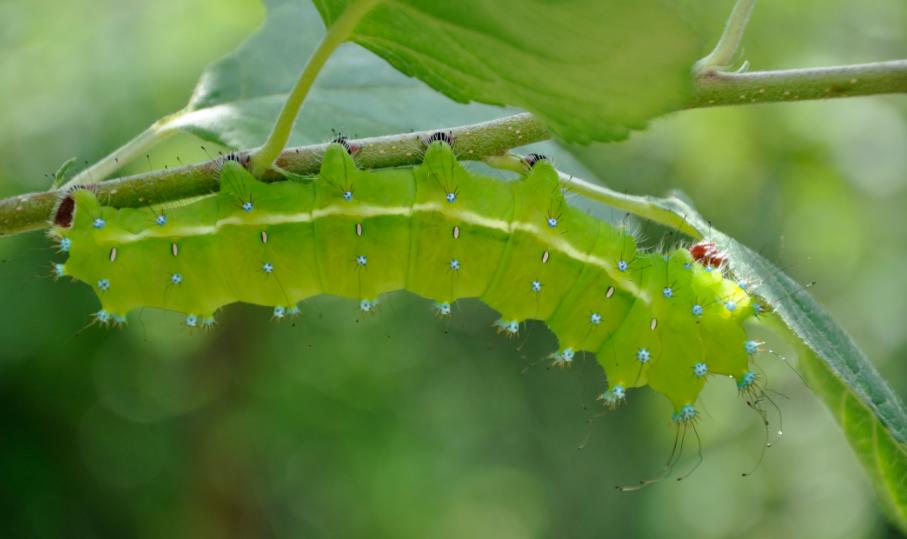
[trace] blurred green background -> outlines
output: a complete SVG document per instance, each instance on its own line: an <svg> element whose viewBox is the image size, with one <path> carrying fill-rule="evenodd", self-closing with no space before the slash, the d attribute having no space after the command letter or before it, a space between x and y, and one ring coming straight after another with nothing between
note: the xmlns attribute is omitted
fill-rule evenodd
<svg viewBox="0 0 907 539"><path fill-rule="evenodd" d="M776 356L760 358L784 415L784 434L752 477L740 477L757 462L765 433L729 382L708 384L701 427L706 462L685 482L667 481L636 493L617 493L613 486L655 475L668 455L673 437L667 403L649 391L633 392L629 405L600 418L594 397L605 387L601 370L588 359L565 371L550 371L537 361L556 346L553 337L538 323L518 342L497 338L489 327L496 314L476 302L463 302L449 323L432 318L425 301L398 293L377 316L356 322L356 304L326 297L310 302L296 325L270 323L267 309L242 306L226 308L218 332L205 336L182 330L175 315L146 311L121 332L85 326L97 304L88 287L50 279L51 244L39 233L0 240L0 289L7 306L0 314L0 502L0 537L206 537L305 536L436 537L892 537L863 473L825 409ZM661 118L626 142L557 152L560 167L627 192L656 194L682 188L715 225L765 254L801 281L817 281L812 291L853 335L901 396L907 394L907 371L901 366L907 347L907 211L907 100L903 96L694 111ZM46 175L71 156L94 162L162 116L184 106L204 65L229 51L264 20L264 8L254 0L1 0L0 13L0 195L46 189ZM761 0L745 40L745 56L756 70L904 58L907 5L897 0ZM172 139L130 170L146 170L204 158L197 141L186 135ZM716 36L732 2L721 1L705 24ZM308 136L324 138L345 125L316 125ZM694 464L690 443L679 473Z"/></svg>

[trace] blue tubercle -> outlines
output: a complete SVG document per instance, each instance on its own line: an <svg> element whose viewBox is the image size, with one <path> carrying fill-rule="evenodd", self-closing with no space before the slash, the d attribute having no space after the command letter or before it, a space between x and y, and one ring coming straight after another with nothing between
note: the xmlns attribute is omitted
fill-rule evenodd
<svg viewBox="0 0 907 539"><path fill-rule="evenodd" d="M550 217L547 219L547 223L550 228L555 228L558 224L558 219L555 217Z"/></svg>
<svg viewBox="0 0 907 539"><path fill-rule="evenodd" d="M99 217L94 219L92 226L96 229L102 229L106 225L106 221L103 218Z"/></svg>
<svg viewBox="0 0 907 539"><path fill-rule="evenodd" d="M188 314L185 319L185 323L187 327L193 327L191 328L197 327L198 322L198 318L197 316L193 314Z"/></svg>
<svg viewBox="0 0 907 539"><path fill-rule="evenodd" d="M609 408L615 408L625 400L626 396L626 390L623 385L617 384L612 387L603 393L600 397Z"/></svg>
<svg viewBox="0 0 907 539"><path fill-rule="evenodd" d="M452 203L456 202L457 196L455 193L451 192L446 194L446 198L447 202Z"/></svg>
<svg viewBox="0 0 907 539"><path fill-rule="evenodd" d="M695 316L702 316L704 312L704 309L702 305L698 304L694 304L692 308L692 314Z"/></svg>
<svg viewBox="0 0 907 539"><path fill-rule="evenodd" d="M209 329L213 328L216 322L214 317L212 316L208 316L203 319L202 324L203 328L208 329Z"/></svg>
<svg viewBox="0 0 907 539"><path fill-rule="evenodd" d="M760 343L752 340L747 340L744 345L746 353L751 355L757 353L759 350Z"/></svg>
<svg viewBox="0 0 907 539"><path fill-rule="evenodd" d="M617 262L617 267L619 271L623 272L627 271L628 267L628 263L625 260L621 260Z"/></svg>
<svg viewBox="0 0 907 539"><path fill-rule="evenodd" d="M651 355L650 351L646 348L641 348L636 355L637 360L641 363L644 364L648 363L651 359Z"/></svg>
<svg viewBox="0 0 907 539"><path fill-rule="evenodd" d="M535 280L531 282L531 290L536 293L541 292L542 288L542 284L537 280Z"/></svg>
<svg viewBox="0 0 907 539"><path fill-rule="evenodd" d="M61 263L58 263L54 264L54 271L57 278L65 276L65 265Z"/></svg>
<svg viewBox="0 0 907 539"><path fill-rule="evenodd" d="M601 315L598 313L592 313L590 316L590 322L595 325L599 325L601 323L602 319Z"/></svg>
<svg viewBox="0 0 907 539"><path fill-rule="evenodd" d="M72 243L71 239L67 237L63 237L60 241L59 247L61 252L69 252L71 248Z"/></svg>
<svg viewBox="0 0 907 539"><path fill-rule="evenodd" d="M757 379L757 375L752 371L746 371L737 384L739 390L744 390L748 388L754 384Z"/></svg>
<svg viewBox="0 0 907 539"><path fill-rule="evenodd" d="M499 332L503 332L509 335L514 336L519 333L519 321L515 320L505 321L504 319L500 319L495 322L495 326L496 326Z"/></svg>
<svg viewBox="0 0 907 539"><path fill-rule="evenodd" d="M449 261L449 266L451 270L458 271L460 270L460 263L458 259L453 259Z"/></svg>
<svg viewBox="0 0 907 539"><path fill-rule="evenodd" d="M246 212L250 212L254 209L254 205L251 201L247 201L242 204L242 210Z"/></svg>
<svg viewBox="0 0 907 539"><path fill-rule="evenodd" d="M347 190L348 191L344 191L342 195L343 199L347 201L351 201L353 198L353 194L352 192Z"/></svg>
<svg viewBox="0 0 907 539"><path fill-rule="evenodd" d="M363 255L359 255L356 257L356 261L357 265L362 266L366 266L368 261L367 256Z"/></svg>
<svg viewBox="0 0 907 539"><path fill-rule="evenodd" d="M176 273L172 274L170 279L172 284L173 284L177 285L181 283L183 279L181 274L179 273Z"/></svg>
<svg viewBox="0 0 907 539"><path fill-rule="evenodd" d="M449 302L438 302L434 304L434 308L437 314L444 317L451 315L451 306Z"/></svg>
<svg viewBox="0 0 907 539"><path fill-rule="evenodd" d="M95 318L100 322L104 324L110 321L111 317L110 313L103 308L95 313Z"/></svg>
<svg viewBox="0 0 907 539"><path fill-rule="evenodd" d="M679 413L680 419L683 422L688 422L694 419L698 415L695 409L692 405L688 404L682 407Z"/></svg>
<svg viewBox="0 0 907 539"><path fill-rule="evenodd" d="M563 367L571 363L575 356L575 352L572 348L568 347L549 355L549 357L554 360L554 365L561 367Z"/></svg>
<svg viewBox="0 0 907 539"><path fill-rule="evenodd" d="M108 291L110 288L110 283L109 279L103 278L99 280L97 284L97 288L101 291Z"/></svg>
<svg viewBox="0 0 907 539"><path fill-rule="evenodd" d="M155 219L155 223L160 226L164 226L167 222L167 218L165 215L161 214L162 215L158 215Z"/></svg>
<svg viewBox="0 0 907 539"><path fill-rule="evenodd" d="M377 300L374 301L370 300L364 299L360 301L360 311L365 312L369 312L377 305Z"/></svg>
<svg viewBox="0 0 907 539"><path fill-rule="evenodd" d="M708 373L708 368L707 364L703 362L699 362L694 365L693 370L695 376L699 378L705 377Z"/></svg>
<svg viewBox="0 0 907 539"><path fill-rule="evenodd" d="M673 297L673 291L671 287L665 287L663 290L663 295L664 297L669 299Z"/></svg>
<svg viewBox="0 0 907 539"><path fill-rule="evenodd" d="M278 320L284 318L284 317L287 313L286 307L280 306L279 305L274 307L273 313L273 317Z"/></svg>
<svg viewBox="0 0 907 539"><path fill-rule="evenodd" d="M728 311L732 312L736 310L737 306L736 302L730 300L725 303L725 307Z"/></svg>
<svg viewBox="0 0 907 539"><path fill-rule="evenodd" d="M269 274L273 272L274 270L274 266L271 262L266 262L262 265L262 269L265 273Z"/></svg>

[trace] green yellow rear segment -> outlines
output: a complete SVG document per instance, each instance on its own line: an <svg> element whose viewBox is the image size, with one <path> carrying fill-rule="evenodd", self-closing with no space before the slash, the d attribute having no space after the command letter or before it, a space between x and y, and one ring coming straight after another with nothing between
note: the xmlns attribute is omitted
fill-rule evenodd
<svg viewBox="0 0 907 539"><path fill-rule="evenodd" d="M756 313L749 295L719 270L696 263L685 248L666 253L642 253L627 230L594 218L566 204L555 169L545 160L536 162L520 180L506 182L482 176L463 169L448 145L437 141L428 147L422 164L414 167L362 172L344 147L334 143L325 153L320 174L309 182L261 183L234 160L223 160L220 192L189 204L172 208L116 209L102 206L90 190L73 191L76 209L72 226L51 231L69 257L56 271L90 284L102 303L96 317L102 323L125 323L128 312L149 306L183 312L189 327L213 326L217 309L238 301L272 307L275 319L299 313L299 302L322 293L358 299L362 312L376 309L382 294L403 288L432 300L438 315L449 316L452 303L463 298L479 298L503 314L498 329L515 336L526 319L544 320L561 342L551 359L564 366L582 352L595 356L608 375L609 388L602 397L611 405L621 402L630 388L648 385L669 398L679 421L695 418L694 402L710 374L732 376L743 390L755 381L748 365L753 346L747 339L741 324Z"/></svg>

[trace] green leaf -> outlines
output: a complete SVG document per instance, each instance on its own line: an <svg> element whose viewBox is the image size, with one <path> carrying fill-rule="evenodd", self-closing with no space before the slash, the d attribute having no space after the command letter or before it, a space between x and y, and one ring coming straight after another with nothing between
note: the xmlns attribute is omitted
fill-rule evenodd
<svg viewBox="0 0 907 539"><path fill-rule="evenodd" d="M203 74L187 107L164 120L163 129L183 129L204 139L235 148L252 148L264 142L290 90L309 56L326 32L315 8L306 0L265 0L268 12L264 26L233 52L208 67ZM332 128L354 136L369 136L483 121L505 114L500 108L480 105L461 105L441 96L420 82L399 73L369 52L354 44L347 44L337 51L320 75L300 114L291 144L322 143L330 138Z"/></svg>
<svg viewBox="0 0 907 539"><path fill-rule="evenodd" d="M536 2L529 5L524 0L459 0L453 3L419 0L364 0L375 4L357 24L351 39L378 54L403 73L418 78L453 99L521 107L541 117L556 135L566 140L579 142L616 140L627 136L628 128L642 128L648 119L682 106L691 86L690 70L701 50L698 39L681 17L676 6L657 0L587 0ZM326 23L333 24L355 0L314 0Z"/></svg>
<svg viewBox="0 0 907 539"><path fill-rule="evenodd" d="M776 315L765 315L765 321L790 337L798 352L798 365L811 389L819 395L842 428L852 448L872 479L877 492L893 522L907 533L907 412L903 403L848 334L834 322L830 316L801 285L760 255L712 227L686 200L682 192L668 198L640 197L618 193L596 186L592 198L679 229L676 217L682 217L683 229L689 233L691 227L702 237L707 237L727 253L732 270L739 279L748 283L757 283L754 290L772 306Z"/></svg>
<svg viewBox="0 0 907 539"><path fill-rule="evenodd" d="M880 420L873 408L865 404L845 382L833 372L822 358L800 342L798 350L798 366L814 391L822 398L848 438L855 453L869 474L889 517L903 531L907 534L907 448Z"/></svg>

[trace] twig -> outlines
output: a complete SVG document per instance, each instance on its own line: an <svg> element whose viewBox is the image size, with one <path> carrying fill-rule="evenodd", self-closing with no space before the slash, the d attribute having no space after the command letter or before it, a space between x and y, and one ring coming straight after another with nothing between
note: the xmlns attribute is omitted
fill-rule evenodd
<svg viewBox="0 0 907 539"><path fill-rule="evenodd" d="M707 73L696 78L692 95L685 108L808 100L907 92L907 59L885 62L833 67L742 73ZM114 207L141 206L206 194L218 188L219 161L215 160L185 167L136 175L100 183L97 187L101 198ZM503 153L511 149L550 138L550 134L540 120L529 114L523 113L483 123L452 129L457 140L456 147L461 159L476 160ZM46 227L59 194L58 190L16 196L0 200L0 236L24 232ZM409 165L420 162L423 149L421 139L427 132L370 138L353 142L361 148L356 160L366 169ZM317 173L324 144L284 150L276 161L277 167L297 174ZM281 179L274 172L263 176L266 181Z"/></svg>

